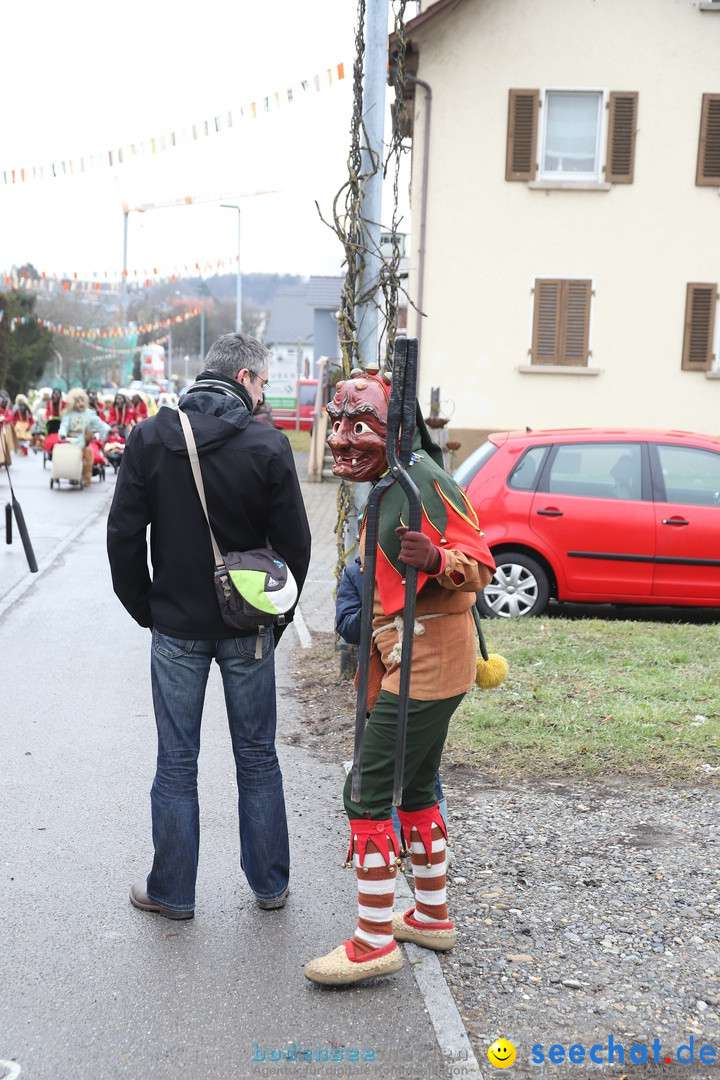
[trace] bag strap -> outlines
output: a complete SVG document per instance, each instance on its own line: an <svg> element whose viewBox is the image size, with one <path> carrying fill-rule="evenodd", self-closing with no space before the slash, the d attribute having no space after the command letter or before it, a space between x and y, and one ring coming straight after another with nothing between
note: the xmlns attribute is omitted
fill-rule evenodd
<svg viewBox="0 0 720 1080"><path fill-rule="evenodd" d="M213 549L216 566L216 570L225 573L227 569L210 524L201 470L195 441L189 419L182 409L177 409L186 443L194 480L207 522ZM255 659L261 660L263 656L263 640L267 627L263 625L258 625L258 633L255 649Z"/></svg>
<svg viewBox="0 0 720 1080"><path fill-rule="evenodd" d="M207 522L213 549L213 553L217 569L226 567L210 524L202 476L195 439L189 419L182 409L177 409L181 425L187 446L194 480Z"/></svg>

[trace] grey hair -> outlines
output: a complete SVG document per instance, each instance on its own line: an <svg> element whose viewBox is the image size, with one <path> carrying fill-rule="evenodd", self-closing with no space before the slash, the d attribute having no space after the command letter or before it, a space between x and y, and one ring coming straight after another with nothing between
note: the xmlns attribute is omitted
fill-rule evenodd
<svg viewBox="0 0 720 1080"><path fill-rule="evenodd" d="M212 344L205 358L205 368L222 374L234 380L241 369L246 368L253 374L258 375L267 368L270 356L269 350L256 339L237 331L220 337Z"/></svg>

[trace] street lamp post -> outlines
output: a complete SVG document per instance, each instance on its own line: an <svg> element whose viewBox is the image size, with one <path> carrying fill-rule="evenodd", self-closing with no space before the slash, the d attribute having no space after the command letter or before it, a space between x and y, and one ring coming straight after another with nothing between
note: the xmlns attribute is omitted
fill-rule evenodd
<svg viewBox="0 0 720 1080"><path fill-rule="evenodd" d="M236 204L220 204L222 208L235 209L237 212L237 273L236 296L236 329L241 332L242 330L242 292L241 269L241 207Z"/></svg>
<svg viewBox="0 0 720 1080"><path fill-rule="evenodd" d="M121 285L121 325L124 329L127 321L127 295L126 290L127 268L128 232L129 206L124 205L123 210L123 267Z"/></svg>
<svg viewBox="0 0 720 1080"><path fill-rule="evenodd" d="M204 281L201 279L200 289L201 299L200 335L200 361L203 362L205 355L205 313L207 292L207 288Z"/></svg>

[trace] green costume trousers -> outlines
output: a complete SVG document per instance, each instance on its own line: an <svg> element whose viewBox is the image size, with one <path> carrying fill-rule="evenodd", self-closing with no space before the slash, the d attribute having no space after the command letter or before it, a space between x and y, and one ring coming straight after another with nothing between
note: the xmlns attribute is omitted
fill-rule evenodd
<svg viewBox="0 0 720 1080"><path fill-rule="evenodd" d="M402 809L408 812L430 808L438 801L435 791L436 777L451 717L465 695L461 694L447 699L432 701L409 700L407 733L403 781ZM352 772L347 777L344 790L344 807L350 819L366 818L383 821L391 817L394 773L398 696L382 689L366 725L363 750L360 801L356 803L351 800Z"/></svg>

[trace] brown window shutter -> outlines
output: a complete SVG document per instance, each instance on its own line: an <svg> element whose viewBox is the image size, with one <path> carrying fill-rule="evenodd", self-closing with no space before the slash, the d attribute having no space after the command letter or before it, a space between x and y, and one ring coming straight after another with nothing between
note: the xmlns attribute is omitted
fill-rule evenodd
<svg viewBox="0 0 720 1080"><path fill-rule="evenodd" d="M592 286L590 280L536 279L531 358L533 364L554 364L572 366L588 365L590 303L592 294Z"/></svg>
<svg viewBox="0 0 720 1080"><path fill-rule="evenodd" d="M536 364L559 364L560 320L562 283L558 280L538 279L535 281L532 353L532 362Z"/></svg>
<svg viewBox="0 0 720 1080"><path fill-rule="evenodd" d="M564 327L564 347L560 362L571 365L587 365L588 359L590 303L591 295L591 282L587 280L570 280L565 282Z"/></svg>
<svg viewBox="0 0 720 1080"><path fill-rule="evenodd" d="M510 89L509 100L506 169L506 180L521 181L534 180L536 175L536 153L539 101L539 90L522 90Z"/></svg>
<svg viewBox="0 0 720 1080"><path fill-rule="evenodd" d="M682 364L682 370L708 370L712 367L714 326L718 284L690 283L687 288Z"/></svg>
<svg viewBox="0 0 720 1080"><path fill-rule="evenodd" d="M638 92L611 92L609 98L608 138L607 149L606 181L614 183L632 183L634 178L634 164L637 124Z"/></svg>
<svg viewBox="0 0 720 1080"><path fill-rule="evenodd" d="M696 186L720 186L720 94L703 93L696 181Z"/></svg>

